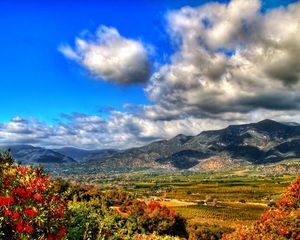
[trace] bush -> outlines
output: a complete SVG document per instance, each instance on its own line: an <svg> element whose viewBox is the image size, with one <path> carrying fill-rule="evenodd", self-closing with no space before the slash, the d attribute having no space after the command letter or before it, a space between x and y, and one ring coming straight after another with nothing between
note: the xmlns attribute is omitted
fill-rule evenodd
<svg viewBox="0 0 300 240"><path fill-rule="evenodd" d="M153 201L147 204L142 201L134 200L121 207L121 211L125 212L128 216L129 221L131 221L132 225L136 227L137 232L146 233L152 233L156 232L163 235L165 234L175 236L187 236L186 227L186 222L184 218L174 212L174 210L165 206L161 205L159 202Z"/></svg>
<svg viewBox="0 0 300 240"><path fill-rule="evenodd" d="M270 201L268 204L269 207L276 207L276 202L274 201Z"/></svg>
<svg viewBox="0 0 300 240"><path fill-rule="evenodd" d="M114 190L103 192L85 186L71 185L62 179L52 180L44 173L42 168L35 168L28 166L23 167L19 164L15 163L8 151L0 155L0 239L4 240L31 239L44 239L51 240L68 239L72 240L89 239L156 239L158 240L163 239L167 240L176 239L169 236L160 237L158 234L169 234L174 235L187 236L185 228L185 220L171 209L158 203L153 201L148 204L144 202L135 200L133 195L119 190ZM115 210L120 208L123 212ZM67 205L66 199L69 201Z"/></svg>
<svg viewBox="0 0 300 240"><path fill-rule="evenodd" d="M146 234L141 234L136 236L132 239L135 240L179 240L181 239L177 237L165 236L161 236L156 234L144 235Z"/></svg>
<svg viewBox="0 0 300 240"><path fill-rule="evenodd" d="M199 240L197 239L206 240L216 240L221 239L223 234L228 233L230 233L234 231L234 229L230 228L225 228L218 225L204 224L200 224L193 223L195 224L191 224L188 226L189 240Z"/></svg>
<svg viewBox="0 0 300 240"><path fill-rule="evenodd" d="M126 239L124 238L130 239L129 236L128 229L126 226L126 220L121 217L114 211L107 207L105 202L101 199L97 198L93 198L88 201L74 202L70 202L70 207L71 215L69 223L69 230L67 234L67 239L81 240L82 239Z"/></svg>
<svg viewBox="0 0 300 240"><path fill-rule="evenodd" d="M133 200L133 196L130 194L122 190L109 190L103 193L104 200L106 201L106 202L108 206L120 206L126 202L132 200Z"/></svg>
<svg viewBox="0 0 300 240"><path fill-rule="evenodd" d="M293 239L300 240L300 174L291 184L284 194L282 194L281 199L277 202L276 206L265 213L262 217L253 227L249 228L244 227L232 234L225 235L223 239L227 240L246 239L250 239L257 240L259 239L276 240Z"/></svg>
<svg viewBox="0 0 300 240"><path fill-rule="evenodd" d="M1 221L0 228L1 239L62 239L67 231L67 226L66 228L68 214L67 205L63 199L54 192L53 183L43 171L41 168L33 168L29 166L22 167L21 165L15 163L9 152L5 152L0 155L0 217Z"/></svg>

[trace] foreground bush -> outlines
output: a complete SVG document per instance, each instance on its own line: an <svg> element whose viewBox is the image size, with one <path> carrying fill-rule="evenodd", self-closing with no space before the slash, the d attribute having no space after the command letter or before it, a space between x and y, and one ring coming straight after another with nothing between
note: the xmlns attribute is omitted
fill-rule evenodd
<svg viewBox="0 0 300 240"><path fill-rule="evenodd" d="M75 198L69 202L69 207L71 214L69 224L69 230L67 234L68 239L134 239L177 239L167 236L159 238L159 235L178 235L187 237L185 226L185 220L177 214L171 209L161 205L157 202L151 202L148 204L142 201L134 200L127 200L132 197L127 195L123 192L117 190L115 191L109 191L99 194L87 192L80 194L86 198ZM113 201L118 206L112 206L112 201L109 196L118 196L122 194L124 202L117 199ZM90 193L92 197L87 197ZM150 234L148 237L146 234Z"/></svg>
<svg viewBox="0 0 300 240"><path fill-rule="evenodd" d="M157 233L162 235L166 234L174 236L180 236L185 237L187 236L186 227L186 222L184 218L174 212L174 210L163 205L156 201L152 201L147 204L143 201L133 200L134 201L127 202L121 207L121 211L128 215L128 219L138 232L151 233L157 232Z"/></svg>
<svg viewBox="0 0 300 240"><path fill-rule="evenodd" d="M197 223L193 223L188 226L189 240L199 240L197 239L206 240L216 240L221 239L224 234L233 232L234 230L235 229L222 227L221 226L213 224L208 224L202 223L204 224Z"/></svg>
<svg viewBox="0 0 300 240"><path fill-rule="evenodd" d="M146 234L141 234L136 236L132 239L135 240L179 240L181 239L177 237L167 236L161 236L156 234L144 235Z"/></svg>
<svg viewBox="0 0 300 240"><path fill-rule="evenodd" d="M300 240L300 174L296 180L292 182L290 186L286 191L281 197L281 200L277 202L276 206L265 213L262 217L252 228L248 228L244 227L232 234L228 234L223 237L224 240L246 240L250 239L255 240L278 240L293 239Z"/></svg>
<svg viewBox="0 0 300 240"><path fill-rule="evenodd" d="M48 176L44 174L41 168L33 168L29 166L22 167L18 164L14 163L13 159L8 152L0 153L0 229L1 239L59 239L63 239L67 230L67 203L53 191L53 183L49 180Z"/></svg>
<svg viewBox="0 0 300 240"><path fill-rule="evenodd" d="M93 240L99 239L103 240L108 239L132 239L131 236L135 233L130 231L130 226L126 226L126 219L122 218L118 213L108 207L103 199L99 198L94 198L87 201L77 201L75 198L75 201L69 202L69 207L71 214L69 224L69 230L67 234L67 239L81 240L82 239L89 239Z"/></svg>

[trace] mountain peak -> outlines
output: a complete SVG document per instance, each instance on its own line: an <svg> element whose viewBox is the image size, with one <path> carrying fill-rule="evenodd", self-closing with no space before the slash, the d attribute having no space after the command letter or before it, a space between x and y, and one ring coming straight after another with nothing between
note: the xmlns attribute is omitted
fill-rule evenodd
<svg viewBox="0 0 300 240"><path fill-rule="evenodd" d="M282 125L282 124L274 120L270 119L266 119L262 120L254 124L273 124Z"/></svg>
<svg viewBox="0 0 300 240"><path fill-rule="evenodd" d="M179 134L177 135L171 139L183 138L184 136L184 138L188 136L185 135L183 134Z"/></svg>
<svg viewBox="0 0 300 240"><path fill-rule="evenodd" d="M284 129L289 128L289 126L273 120L267 119L266 119L259 122L251 124L253 126L257 128L258 129L266 131L276 131Z"/></svg>

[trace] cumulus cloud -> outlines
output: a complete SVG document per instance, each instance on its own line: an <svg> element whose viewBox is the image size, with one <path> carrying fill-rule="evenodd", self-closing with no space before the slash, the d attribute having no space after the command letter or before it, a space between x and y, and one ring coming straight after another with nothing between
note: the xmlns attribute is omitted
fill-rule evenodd
<svg viewBox="0 0 300 240"><path fill-rule="evenodd" d="M80 38L76 38L74 48L68 45L64 45L59 48L60 52L66 57L77 62L89 71L92 76L97 79L106 80L119 84L130 84L144 82L150 78L151 66L148 56L148 51L146 46L142 42L122 37L116 29L111 27L101 26L93 37L88 39Z"/></svg>
<svg viewBox="0 0 300 240"><path fill-rule="evenodd" d="M54 124L48 124L33 118L19 120L13 119L8 122L0 124L0 145L21 144L29 144L54 148L66 146L71 146L89 149L95 149L114 148L123 149L141 146L156 140L171 138L181 133L187 135L195 135L205 130L212 129L219 129L227 126L230 124L239 124L251 122L256 122L268 118L286 122L300 122L299 112L295 111L279 111L258 110L248 113L225 113L212 117L201 117L187 116L183 118L171 119L155 119L144 116L139 116L132 114L113 111L108 119L104 119L98 115L90 115L79 113L63 114L61 120Z"/></svg>
<svg viewBox="0 0 300 240"><path fill-rule="evenodd" d="M300 108L300 43L299 39L300 33L300 3L291 4L286 8L272 9L263 14L260 8L260 0L232 0L229 4L215 3L210 3L197 8L185 7L179 10L171 12L167 16L170 35L179 48L173 55L169 64L163 65L151 78L151 83L146 87L146 92L150 99L158 105L161 110L196 115L206 115L232 112L247 113L259 108L273 110L295 110Z"/></svg>
<svg viewBox="0 0 300 240"><path fill-rule="evenodd" d="M159 121L137 116L132 114L113 111L108 119L104 120L100 115L88 115L80 113L63 114L61 120L55 124L47 124L36 119L22 119L22 121L15 121L15 118L8 122L0 124L0 145L17 144L30 144L51 147L71 146L85 148L120 148L122 149L132 147L140 146L155 140L161 139L170 138L180 133L191 135L204 129L211 128L214 122L216 127L222 124L220 120L210 121L205 121L191 117L184 119L180 119L172 121L163 120Z"/></svg>

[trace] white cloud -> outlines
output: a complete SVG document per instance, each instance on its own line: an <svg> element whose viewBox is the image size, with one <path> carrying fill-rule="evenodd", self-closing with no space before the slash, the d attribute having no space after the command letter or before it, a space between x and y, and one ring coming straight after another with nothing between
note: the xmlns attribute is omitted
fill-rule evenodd
<svg viewBox="0 0 300 240"><path fill-rule="evenodd" d="M142 42L122 37L116 29L103 26L101 26L98 30L93 38L91 39L76 38L75 43L75 47L74 49L67 45L62 46L58 49L68 58L74 60L83 66L90 72L92 76L98 79L111 81L118 84L129 84L147 81L149 78L151 69L151 65L148 56L148 51Z"/></svg>
<svg viewBox="0 0 300 240"><path fill-rule="evenodd" d="M153 119L142 116L137 116L129 113L111 112L109 119L105 120L100 116L75 113L63 116L64 120L54 124L47 124L36 119L25 119L21 122L15 122L13 119L9 122L0 124L0 145L21 144L31 144L41 146L57 148L55 147L71 146L90 149L115 148L119 148L123 149L133 147L141 146L156 140L172 138L178 134L195 135L205 130L219 129L227 126L230 124L239 124L259 121L268 118L280 121L291 122L300 122L300 117L299 112L295 111L286 112L282 111L257 110L246 114L238 113L227 113L212 117L201 117L187 116L183 118L173 119Z"/></svg>
<svg viewBox="0 0 300 240"><path fill-rule="evenodd" d="M131 114L118 112L114 111L108 120L104 120L99 116L74 113L70 115L63 115L64 120L54 125L44 123L34 119L27 119L22 122L15 122L13 119L9 122L0 124L0 145L11 144L31 144L49 147L66 146L71 146L85 148L126 148L140 146L155 140L161 139L170 138L180 133L190 135L208 128L213 128L213 126L225 126L225 121L217 120L205 120L192 117L170 121L166 120L153 120L140 117Z"/></svg>
<svg viewBox="0 0 300 240"><path fill-rule="evenodd" d="M232 112L246 113L257 109L282 110L291 110L300 109L300 43L299 39L300 33L300 2L293 4L287 8L273 9L263 14L260 10L260 2L256 0L232 0L229 4L211 3L195 8L188 7L169 13L168 17L170 34L178 45L178 49L171 58L171 63L162 66L152 77L150 83L146 88L146 92L150 99L163 110L194 115L205 115Z"/></svg>

